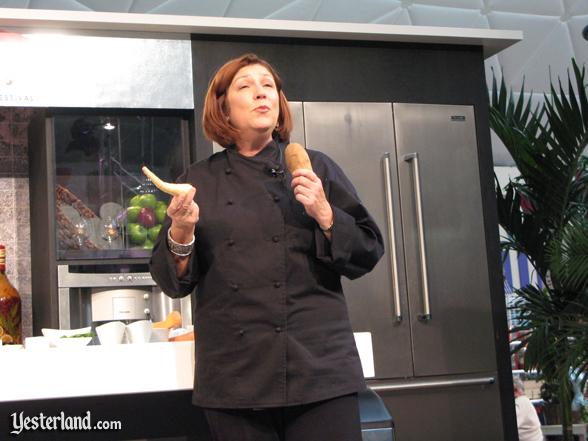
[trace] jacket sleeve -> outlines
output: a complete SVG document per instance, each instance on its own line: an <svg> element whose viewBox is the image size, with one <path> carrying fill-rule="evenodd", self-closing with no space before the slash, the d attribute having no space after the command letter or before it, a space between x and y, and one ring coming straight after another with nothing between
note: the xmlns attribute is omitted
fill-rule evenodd
<svg viewBox="0 0 588 441"><path fill-rule="evenodd" d="M188 268L186 274L179 279L176 274L176 264L173 255L169 250L167 244L167 239L168 231L171 225L171 219L166 216L159 234L155 242L149 266L152 277L165 294L173 298L183 297L191 293L194 289L198 281L198 260L196 250L196 242L192 253L189 258ZM185 175L178 179L178 182L185 182Z"/></svg>
<svg viewBox="0 0 588 441"><path fill-rule="evenodd" d="M352 279L358 278L372 270L384 253L384 244L380 230L371 216L361 202L354 187L338 165L325 155L318 153L317 162L325 162L317 168L318 173L325 174L321 177L327 198L333 210L334 218L331 241L327 240L324 234L317 225L315 229L315 241L318 260L322 262L338 273Z"/></svg>

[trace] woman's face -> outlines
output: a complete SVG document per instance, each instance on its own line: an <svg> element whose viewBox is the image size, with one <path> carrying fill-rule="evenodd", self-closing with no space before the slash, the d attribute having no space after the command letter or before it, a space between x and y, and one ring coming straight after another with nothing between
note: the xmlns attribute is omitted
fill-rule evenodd
<svg viewBox="0 0 588 441"><path fill-rule="evenodd" d="M233 126L239 130L242 137L265 135L270 136L277 123L279 114L279 96L273 76L264 66L257 64L242 67L235 75L227 91L226 98L229 120Z"/></svg>

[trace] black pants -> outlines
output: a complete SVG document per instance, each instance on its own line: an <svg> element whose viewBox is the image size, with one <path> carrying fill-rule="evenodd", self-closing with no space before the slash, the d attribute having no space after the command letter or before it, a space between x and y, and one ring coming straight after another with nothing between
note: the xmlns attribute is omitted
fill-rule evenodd
<svg viewBox="0 0 588 441"><path fill-rule="evenodd" d="M351 394L323 401L303 405L255 410L249 409L217 409L205 408L204 412L212 434L213 441L362 441L357 394Z"/></svg>

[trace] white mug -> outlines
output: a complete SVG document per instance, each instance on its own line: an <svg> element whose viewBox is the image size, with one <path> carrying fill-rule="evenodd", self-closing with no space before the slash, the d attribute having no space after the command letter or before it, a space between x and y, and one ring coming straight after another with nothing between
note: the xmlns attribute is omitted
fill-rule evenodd
<svg viewBox="0 0 588 441"><path fill-rule="evenodd" d="M113 321L96 327L96 332L101 345L114 345L122 343L125 332L126 327L124 323L119 321Z"/></svg>
<svg viewBox="0 0 588 441"><path fill-rule="evenodd" d="M129 343L147 343L150 341L152 332L152 322L149 320L141 320L128 324L126 327L126 332Z"/></svg>

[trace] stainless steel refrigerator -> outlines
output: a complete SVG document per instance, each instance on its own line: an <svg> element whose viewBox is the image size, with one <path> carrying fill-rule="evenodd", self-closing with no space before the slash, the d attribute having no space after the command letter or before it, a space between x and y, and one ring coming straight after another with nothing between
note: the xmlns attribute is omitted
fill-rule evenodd
<svg viewBox="0 0 588 441"><path fill-rule="evenodd" d="M397 440L403 441L501 440L503 431L494 342L489 279L484 229L474 113L473 106L383 103L298 102L292 104L295 122L292 140L328 154L343 168L385 235L386 253L373 272L355 281L344 280L344 286L354 332L371 332L375 374L368 382L383 398L395 421Z"/></svg>

